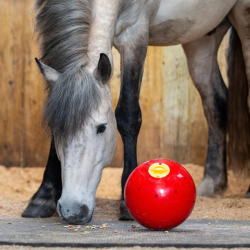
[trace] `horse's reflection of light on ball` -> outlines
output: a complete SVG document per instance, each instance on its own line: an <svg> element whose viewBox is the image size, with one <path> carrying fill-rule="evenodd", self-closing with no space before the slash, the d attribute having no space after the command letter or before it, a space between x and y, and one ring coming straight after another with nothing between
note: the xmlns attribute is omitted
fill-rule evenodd
<svg viewBox="0 0 250 250"><path fill-rule="evenodd" d="M135 169L130 176L126 184L125 191L125 202L128 209L134 219L143 226L156 230L165 230L173 228L179 225L186 220L192 211L196 200L196 189L192 178L186 169L179 164L170 160L162 159L156 159L149 161L142 164Z"/></svg>

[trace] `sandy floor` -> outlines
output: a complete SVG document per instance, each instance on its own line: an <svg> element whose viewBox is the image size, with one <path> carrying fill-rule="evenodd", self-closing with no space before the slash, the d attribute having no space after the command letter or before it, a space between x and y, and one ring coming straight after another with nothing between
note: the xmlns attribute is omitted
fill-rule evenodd
<svg viewBox="0 0 250 250"><path fill-rule="evenodd" d="M38 188L41 182L44 169L40 168L27 169L15 168L6 169L5 167L0 166L0 190L1 195L0 210L0 218L20 217L21 213L27 204L28 200ZM197 197L196 205L193 212L190 217L196 219L204 218L209 219L221 219L244 220L250 220L250 199L245 199L244 195L249 185L249 180L239 179L234 177L233 173L229 170L229 186L227 190L223 195L213 198ZM121 191L120 184L122 169L106 168L103 173L103 177L97 192L96 207L93 220L105 221L117 220L119 213L119 200ZM189 164L184 167L190 172L197 186L201 181L203 173L203 168L199 166ZM19 247L14 247L0 246L0 249L29 249L31 248ZM56 250L60 248L52 248ZM133 248L137 250L141 248ZM44 248L38 248L42 250Z"/></svg>
<svg viewBox="0 0 250 250"><path fill-rule="evenodd" d="M5 167L0 166L0 188L1 192L0 214L0 218L13 217L19 217L26 205L28 200L38 188L42 179L44 169L38 168L29 169L13 168L6 169ZM249 185L249 180L239 179L234 177L233 173L229 170L229 186L227 191L222 195L215 198L209 198L197 197L196 206L190 218L229 219L250 220L250 199L244 199L244 195ZM119 209L119 200L121 191L120 184L122 169L106 168L103 173L103 177L97 192L96 208L95 210L94 219L103 221L114 220L118 219ZM203 174L203 168L199 166L189 164L185 166L192 176L197 186L200 182Z"/></svg>

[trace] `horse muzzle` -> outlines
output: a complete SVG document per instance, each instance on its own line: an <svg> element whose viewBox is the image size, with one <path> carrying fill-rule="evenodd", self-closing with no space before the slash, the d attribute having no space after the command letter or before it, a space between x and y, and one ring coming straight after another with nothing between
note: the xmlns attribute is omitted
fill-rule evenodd
<svg viewBox="0 0 250 250"><path fill-rule="evenodd" d="M81 205L77 203L71 203L61 202L59 199L57 206L57 211L62 220L63 220L70 224L84 224L89 222L92 218L93 212L91 211L90 210L87 205Z"/></svg>

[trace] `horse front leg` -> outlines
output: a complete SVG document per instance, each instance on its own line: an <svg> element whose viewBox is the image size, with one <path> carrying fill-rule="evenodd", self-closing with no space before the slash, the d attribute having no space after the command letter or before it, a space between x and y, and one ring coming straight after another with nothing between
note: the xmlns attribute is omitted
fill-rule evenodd
<svg viewBox="0 0 250 250"><path fill-rule="evenodd" d="M61 171L61 164L57 156L53 140L52 141L49 156L42 183L37 192L33 196L30 200L28 205L22 214L22 217L28 217L35 218L39 217L43 218L52 216L56 210L57 202L61 195L62 190Z"/></svg>
<svg viewBox="0 0 250 250"><path fill-rule="evenodd" d="M203 180L197 190L197 195L202 196L212 196L217 193L221 193L226 189L227 185L226 154L226 145L227 99L227 89L221 76L221 75L217 60L217 55L219 47L223 38L230 26L229 22L226 20L212 32L196 41L183 45L184 50L186 54L190 75L195 85L201 96L204 112L207 120L209 133L208 140L208 149Z"/></svg>
<svg viewBox="0 0 250 250"><path fill-rule="evenodd" d="M142 121L141 112L139 101L140 87L142 79L144 66L148 43L148 35L146 34L134 39L134 41L127 43L123 43L121 47L118 48L121 55L122 77L120 96L115 112L118 130L122 138L124 146L124 167L121 184L122 186L122 198L120 206L120 220L131 220L132 218L127 209L124 202L124 190L126 182L130 174L137 166L137 140Z"/></svg>

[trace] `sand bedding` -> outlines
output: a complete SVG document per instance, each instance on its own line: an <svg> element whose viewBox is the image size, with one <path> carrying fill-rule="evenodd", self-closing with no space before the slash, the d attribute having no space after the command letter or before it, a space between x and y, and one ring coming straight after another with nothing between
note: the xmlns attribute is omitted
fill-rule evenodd
<svg viewBox="0 0 250 250"><path fill-rule="evenodd" d="M0 218L13 217L19 217L21 213L26 206L29 199L38 188L41 183L44 170L43 168L6 168L0 165L0 197L1 201L0 206ZM228 175L229 181L229 186L226 192L222 195L213 198L197 197L195 208L190 218L201 219L199 218L215 219L250 220L250 199L245 199L244 195L249 185L249 179L244 180L235 177L230 170ZM120 183L122 169L114 168L106 168L103 172L102 180L97 191L96 208L93 220L109 221L118 219L119 211L119 201L121 192ZM184 166L191 174L195 182L196 186L201 182L203 174L203 168L196 165L189 164Z"/></svg>

